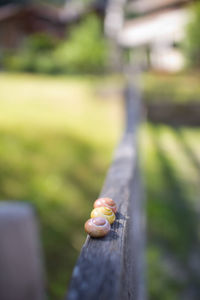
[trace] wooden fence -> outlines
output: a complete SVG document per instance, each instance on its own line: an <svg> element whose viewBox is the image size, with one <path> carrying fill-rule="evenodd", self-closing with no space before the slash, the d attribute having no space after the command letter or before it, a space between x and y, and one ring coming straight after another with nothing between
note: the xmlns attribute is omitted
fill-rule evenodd
<svg viewBox="0 0 200 300"><path fill-rule="evenodd" d="M36 221L32 207L30 205L10 202L1 202L0 207L0 300L41 300L45 299L44 284L44 273L42 265L41 250L38 235Z"/></svg>
<svg viewBox="0 0 200 300"><path fill-rule="evenodd" d="M81 251L80 256L74 269L70 285L66 299L71 300L115 300L124 299L145 300L144 255L144 219L143 196L138 161L138 128L140 123L141 109L140 98L136 89L132 86L128 85L125 91L126 113L126 124L124 133L120 143L116 150L113 162L109 170L100 196L107 196L112 198L117 202L118 210L115 221L110 232L106 237L98 239L93 239L88 236L84 245ZM34 214L29 205L22 204L1 203L0 208L0 235L1 239L0 252L0 300L40 300L45 299L44 284L44 271L42 266L41 251L39 245L37 230Z"/></svg>
<svg viewBox="0 0 200 300"><path fill-rule="evenodd" d="M147 118L149 121L157 124L162 123L167 124L173 126L200 126L200 103L192 101L185 103L173 103L167 102L147 103L146 106L147 114Z"/></svg>
<svg viewBox="0 0 200 300"><path fill-rule="evenodd" d="M125 90L126 108L126 126L124 134L120 143L116 150L113 162L108 173L100 197L108 196L112 198L117 202L118 210L117 217L108 236L101 239L94 239L87 237L79 258L73 273L67 299L70 300L79 300L83 299L94 300L145 299L145 293L143 263L143 248L144 244L142 194L140 176L138 164L138 127L140 122L141 110L139 95L130 85Z"/></svg>

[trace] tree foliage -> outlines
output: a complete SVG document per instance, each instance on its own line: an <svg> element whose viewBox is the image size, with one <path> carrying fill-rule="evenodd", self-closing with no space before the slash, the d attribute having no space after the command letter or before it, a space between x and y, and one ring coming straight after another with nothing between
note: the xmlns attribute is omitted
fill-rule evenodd
<svg viewBox="0 0 200 300"><path fill-rule="evenodd" d="M186 56L186 57L190 65L193 66L200 67L200 3L197 3L192 7L191 12L191 20L188 24L186 28L186 37L184 43L184 48Z"/></svg>
<svg viewBox="0 0 200 300"><path fill-rule="evenodd" d="M98 18L94 16L89 16L80 26L73 29L70 34L70 38L62 43L57 49L54 54L54 57L59 67L69 71L70 72L96 72L100 71L104 68L106 59L106 44L101 31L101 26Z"/></svg>
<svg viewBox="0 0 200 300"><path fill-rule="evenodd" d="M70 32L67 38L59 42L51 37L44 34L35 34L28 37L18 50L13 53L6 53L2 62L4 69L12 71L19 71L43 73L96 73L104 71L106 63L107 51L105 39L104 39L100 21L95 15L91 15L79 24L71 28Z"/></svg>

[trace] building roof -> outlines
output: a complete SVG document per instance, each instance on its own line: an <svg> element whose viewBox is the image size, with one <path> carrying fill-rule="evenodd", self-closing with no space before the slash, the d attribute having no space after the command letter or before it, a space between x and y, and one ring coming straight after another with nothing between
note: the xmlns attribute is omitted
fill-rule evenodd
<svg viewBox="0 0 200 300"><path fill-rule="evenodd" d="M0 21L7 19L18 13L20 9L19 5L15 4L11 4L4 6L0 7Z"/></svg>
<svg viewBox="0 0 200 300"><path fill-rule="evenodd" d="M71 6L73 7L68 6L61 8L49 5L39 4L17 5L19 4L7 4L9 5L2 6L0 9L0 22L17 16L26 14L30 14L30 13L38 17L46 20L50 22L55 23L65 24L73 22L77 20L82 16L87 13L90 9L90 8L82 5L76 6Z"/></svg>
<svg viewBox="0 0 200 300"><path fill-rule="evenodd" d="M39 16L42 16L50 20L59 20L59 13L58 9L50 6L38 5L22 5L14 4L11 4L3 6L0 9L0 21L6 20L17 16L26 13L33 13Z"/></svg>

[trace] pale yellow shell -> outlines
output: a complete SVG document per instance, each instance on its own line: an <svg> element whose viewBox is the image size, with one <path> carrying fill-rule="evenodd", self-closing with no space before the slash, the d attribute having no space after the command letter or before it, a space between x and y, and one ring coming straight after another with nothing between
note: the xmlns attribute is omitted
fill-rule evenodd
<svg viewBox="0 0 200 300"><path fill-rule="evenodd" d="M96 207L98 208L94 208L91 213L91 218L101 217L106 218L109 222L111 225L115 220L115 215L114 213L110 208L106 207Z"/></svg>

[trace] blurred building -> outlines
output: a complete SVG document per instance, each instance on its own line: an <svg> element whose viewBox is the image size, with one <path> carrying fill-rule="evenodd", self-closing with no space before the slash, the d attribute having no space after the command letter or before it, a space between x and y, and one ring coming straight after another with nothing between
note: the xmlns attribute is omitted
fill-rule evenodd
<svg viewBox="0 0 200 300"><path fill-rule="evenodd" d="M24 5L15 3L0 6L0 48L12 49L20 46L26 36L36 33L45 33L59 39L66 37L68 31L71 26L75 25L79 22L86 16L89 14L94 13L103 18L105 12L106 0L102 1L96 1L89 5L84 5L80 2L66 1L66 5L63 7L57 7L49 5L36 4L32 4L33 2L26 1Z"/></svg>
<svg viewBox="0 0 200 300"><path fill-rule="evenodd" d="M59 38L65 34L65 21L60 19L59 14L57 10L50 7L42 6L20 6L16 4L11 4L1 7L0 12L0 43L1 47L6 48L15 48L19 46L27 35L36 33L40 32L44 32Z"/></svg>
<svg viewBox="0 0 200 300"><path fill-rule="evenodd" d="M118 41L121 46L127 49L138 49L144 53L146 53L146 64L151 67L162 70L171 71L178 71L184 66L184 59L179 47L181 42L184 37L185 28L189 19L188 4L192 1L186 0L136 0L134 1L129 1L126 10L127 18L128 18L118 36Z"/></svg>

